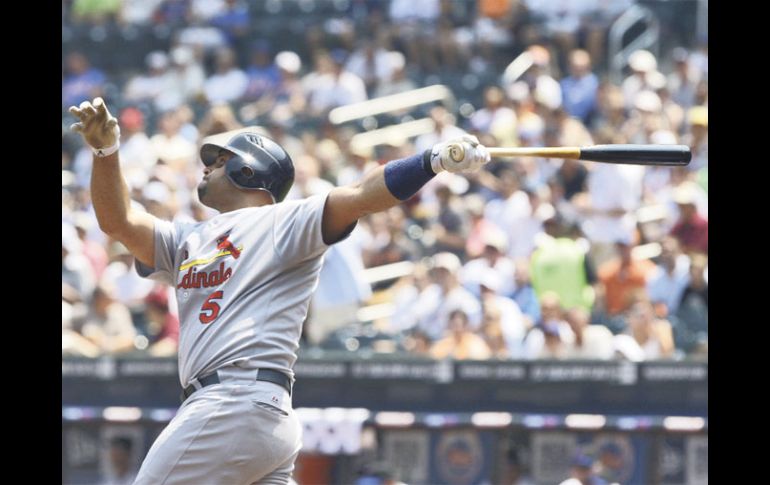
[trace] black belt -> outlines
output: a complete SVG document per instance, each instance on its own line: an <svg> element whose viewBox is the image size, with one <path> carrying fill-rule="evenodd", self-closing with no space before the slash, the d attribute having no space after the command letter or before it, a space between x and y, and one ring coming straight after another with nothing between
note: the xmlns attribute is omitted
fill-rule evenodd
<svg viewBox="0 0 770 485"><path fill-rule="evenodd" d="M258 369L256 380L271 382L285 388L290 396L292 391L291 381L289 377L283 373L279 371L271 369ZM216 372L197 379L199 387L192 384L185 388L182 392L180 399L183 402L197 390L210 385L221 383L217 373Z"/></svg>

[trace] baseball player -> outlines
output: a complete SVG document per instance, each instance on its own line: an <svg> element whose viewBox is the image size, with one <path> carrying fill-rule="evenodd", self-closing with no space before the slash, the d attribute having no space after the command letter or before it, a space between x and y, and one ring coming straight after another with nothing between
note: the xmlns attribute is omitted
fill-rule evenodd
<svg viewBox="0 0 770 485"><path fill-rule="evenodd" d="M452 157L450 143L439 143L424 153L389 162L370 171L355 185L336 187L324 195L282 202L293 182L294 170L290 156L274 141L254 133L240 133L223 145L204 144L199 151L205 168L197 192L202 203L220 212L217 216L200 223L171 223L132 208L119 165L119 127L101 97L68 110L79 120L71 126L94 151L90 194L101 230L124 244L136 258L138 274L175 286L180 318L178 361L183 405L149 450L137 477L136 484L287 484L301 445L301 425L291 406L293 370L303 320L322 265L322 257L331 244L346 238L362 216L387 209L411 197L439 171L473 172L489 161L489 152L469 135L453 142L462 144L465 153L459 162Z"/></svg>

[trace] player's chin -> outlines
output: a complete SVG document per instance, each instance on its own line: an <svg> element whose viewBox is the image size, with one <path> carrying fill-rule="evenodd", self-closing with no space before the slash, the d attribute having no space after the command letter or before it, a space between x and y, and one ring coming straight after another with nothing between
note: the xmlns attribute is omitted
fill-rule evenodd
<svg viewBox="0 0 770 485"><path fill-rule="evenodd" d="M205 181L201 181L197 188L198 197L199 201L205 205L207 205L205 199L207 192L207 182Z"/></svg>

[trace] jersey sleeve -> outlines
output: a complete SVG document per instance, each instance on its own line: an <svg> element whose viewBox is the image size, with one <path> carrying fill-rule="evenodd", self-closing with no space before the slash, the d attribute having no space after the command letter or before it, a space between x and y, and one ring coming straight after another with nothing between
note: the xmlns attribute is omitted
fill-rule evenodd
<svg viewBox="0 0 770 485"><path fill-rule="evenodd" d="M330 247L323 241L322 230L323 213L328 194L310 196L305 199L288 201L281 203L276 206L274 229L274 237L276 253L285 261L302 261L320 255ZM349 231L340 240L348 236Z"/></svg>
<svg viewBox="0 0 770 485"><path fill-rule="evenodd" d="M175 274L174 261L179 239L179 235L182 229L175 224L164 220L156 220L154 226L154 267L150 267L144 264L137 259L135 261L136 272L141 276L175 286Z"/></svg>

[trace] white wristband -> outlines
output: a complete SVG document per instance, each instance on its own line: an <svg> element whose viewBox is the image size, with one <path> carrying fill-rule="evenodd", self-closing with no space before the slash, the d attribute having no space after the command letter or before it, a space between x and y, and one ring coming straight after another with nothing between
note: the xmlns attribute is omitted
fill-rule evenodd
<svg viewBox="0 0 770 485"><path fill-rule="evenodd" d="M120 144L119 139L116 139L116 142L112 146L103 148L97 148L91 147L93 154L97 157L101 158L106 157L115 153L118 151Z"/></svg>

